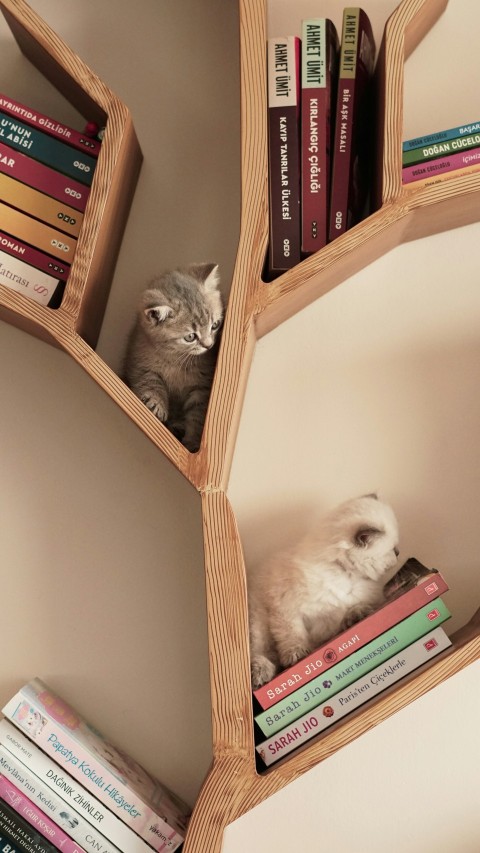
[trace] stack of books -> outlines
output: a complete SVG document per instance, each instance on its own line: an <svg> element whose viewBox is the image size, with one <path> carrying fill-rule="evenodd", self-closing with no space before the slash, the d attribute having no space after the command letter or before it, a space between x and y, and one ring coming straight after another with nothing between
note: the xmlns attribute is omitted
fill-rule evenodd
<svg viewBox="0 0 480 853"><path fill-rule="evenodd" d="M269 225L270 229L268 271L270 278L279 275L342 234L368 214L368 199L373 143L373 75L375 60L375 43L369 18L360 7L348 7L343 10L342 32L340 42L334 25L329 19L315 18L302 21L301 37L289 36L269 39L267 55L269 158Z"/></svg>
<svg viewBox="0 0 480 853"><path fill-rule="evenodd" d="M379 609L278 675L253 693L257 767L261 770L274 764L448 648L452 643L441 626L451 615L440 596L449 589L441 573L427 568L414 558L410 558L385 588L387 602Z"/></svg>
<svg viewBox="0 0 480 853"><path fill-rule="evenodd" d="M57 308L60 304L73 259L101 145L98 139L62 124L0 93L0 284L23 294L48 307ZM94 134L96 127L87 125Z"/></svg>
<svg viewBox="0 0 480 853"><path fill-rule="evenodd" d="M183 843L190 811L186 805L128 755L111 744L39 679L35 679L19 690L3 709L4 718L0 720L0 850L12 853L35 850L39 853L83 853L94 850L100 853L150 853L154 851L177 851Z"/></svg>
<svg viewBox="0 0 480 853"><path fill-rule="evenodd" d="M403 143L402 162L402 183L409 188L418 188L419 185L428 187L440 182L455 172L457 176L472 173L478 171L480 164L480 121L442 131L425 136L407 140Z"/></svg>

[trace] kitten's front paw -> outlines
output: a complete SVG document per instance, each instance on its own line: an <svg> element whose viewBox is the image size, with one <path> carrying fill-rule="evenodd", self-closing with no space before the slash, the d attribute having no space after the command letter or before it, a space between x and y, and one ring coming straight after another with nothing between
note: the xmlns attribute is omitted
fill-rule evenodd
<svg viewBox="0 0 480 853"><path fill-rule="evenodd" d="M160 398L153 394L144 394L141 398L142 401L151 412L163 423L165 423L168 417L168 409Z"/></svg>
<svg viewBox="0 0 480 853"><path fill-rule="evenodd" d="M311 650L307 645L293 645L292 646L283 648L279 654L280 664L284 668L290 667L307 656Z"/></svg>
<svg viewBox="0 0 480 853"><path fill-rule="evenodd" d="M341 627L341 631L346 630L365 618L375 611L375 607L366 605L367 606L357 606L348 611L344 618Z"/></svg>
<svg viewBox="0 0 480 853"><path fill-rule="evenodd" d="M269 659L262 655L257 655L252 659L251 668L252 689L257 689L272 679L276 673L276 667Z"/></svg>

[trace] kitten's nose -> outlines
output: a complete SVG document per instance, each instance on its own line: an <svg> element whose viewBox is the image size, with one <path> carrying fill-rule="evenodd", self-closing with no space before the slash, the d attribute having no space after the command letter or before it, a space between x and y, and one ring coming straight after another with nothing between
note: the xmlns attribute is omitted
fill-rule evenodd
<svg viewBox="0 0 480 853"><path fill-rule="evenodd" d="M398 548L394 548L394 552L397 558L399 555L399 550Z"/></svg>

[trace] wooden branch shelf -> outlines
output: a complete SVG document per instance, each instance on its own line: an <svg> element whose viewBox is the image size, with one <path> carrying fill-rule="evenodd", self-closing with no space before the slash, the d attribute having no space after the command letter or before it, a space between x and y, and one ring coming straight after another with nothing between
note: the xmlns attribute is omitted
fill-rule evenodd
<svg viewBox="0 0 480 853"><path fill-rule="evenodd" d="M449 652L260 777L255 770L249 663L248 625L245 569L236 521L226 493L240 411L256 341L298 311L400 243L480 219L480 173L450 178L431 188L404 188L401 183L401 155L404 61L443 10L447 0L403 0L387 22L378 63L380 103L380 150L377 211L332 243L268 285L261 280L268 239L267 190L267 127L265 71L266 0L240 0L242 171L241 231L218 364L200 451L191 455L155 418L94 351L123 228L142 159L128 110L26 4L21 0L0 0L0 6L20 47L82 114L106 124L105 136L64 301L57 311L50 310L0 286L0 317L67 351L128 415L201 495L203 511L213 730L213 764L197 800L184 849L185 853L219 853L226 825L355 738L478 658L480 651L479 615L457 635Z"/></svg>

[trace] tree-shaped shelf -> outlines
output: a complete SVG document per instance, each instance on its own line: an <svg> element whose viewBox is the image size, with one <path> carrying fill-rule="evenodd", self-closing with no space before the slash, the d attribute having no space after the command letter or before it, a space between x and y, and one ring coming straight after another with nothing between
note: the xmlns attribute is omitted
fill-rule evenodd
<svg viewBox="0 0 480 853"><path fill-rule="evenodd" d="M261 776L255 770L249 662L248 627L245 567L236 521L226 493L239 416L256 341L286 319L400 243L480 219L480 173L447 179L430 188L403 188L401 182L401 156L404 61L443 10L446 0L403 0L387 22L378 63L379 121L378 201L375 213L274 282L263 283L262 274L268 239L267 184L267 122L265 72L266 0L240 0L242 171L242 204L240 237L218 363L200 450L191 455L153 416L93 350L105 303L107 274L111 271L141 156L127 110L22 0L0 0L0 5L21 48L84 115L106 124L105 137L65 298L61 308L51 312L0 286L1 317L60 347L70 354L127 414L202 496L213 728L213 763L198 798L187 836L184 853L219 852L225 826L336 750L479 657L479 618L457 633L449 653L346 720Z"/></svg>

